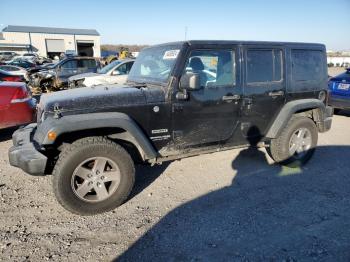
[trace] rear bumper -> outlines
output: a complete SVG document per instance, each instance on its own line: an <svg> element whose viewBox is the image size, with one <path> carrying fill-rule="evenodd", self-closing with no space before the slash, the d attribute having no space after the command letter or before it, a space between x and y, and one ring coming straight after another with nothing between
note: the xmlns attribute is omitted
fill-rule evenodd
<svg viewBox="0 0 350 262"><path fill-rule="evenodd" d="M47 157L38 151L35 145L32 140L33 134L36 128L36 124L31 124L27 126L16 131L13 135L13 146L10 148L8 153L10 165L17 167L21 169L25 172L31 175L37 176L41 176L45 175L45 171L47 162Z"/></svg>
<svg viewBox="0 0 350 262"><path fill-rule="evenodd" d="M346 98L345 96L339 96L331 95L329 99L329 105L335 108L344 109L350 109L350 97Z"/></svg>

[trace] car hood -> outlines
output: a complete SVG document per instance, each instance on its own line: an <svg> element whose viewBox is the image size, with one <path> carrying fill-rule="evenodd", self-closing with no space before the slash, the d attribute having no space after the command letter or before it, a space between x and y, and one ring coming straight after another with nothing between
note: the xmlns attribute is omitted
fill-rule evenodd
<svg viewBox="0 0 350 262"><path fill-rule="evenodd" d="M84 74L80 74L69 77L69 81L74 81L85 78L90 77L101 76L101 74L95 73L82 73Z"/></svg>
<svg viewBox="0 0 350 262"><path fill-rule="evenodd" d="M164 91L162 88L139 88L122 85L107 85L103 86L102 86L77 88L78 89L71 89L43 95L40 101L39 108L40 112L58 112L63 114L61 115L72 114L69 112L74 112L74 114L96 112L104 112L113 111L122 107L142 105L148 103L163 102L165 98Z"/></svg>

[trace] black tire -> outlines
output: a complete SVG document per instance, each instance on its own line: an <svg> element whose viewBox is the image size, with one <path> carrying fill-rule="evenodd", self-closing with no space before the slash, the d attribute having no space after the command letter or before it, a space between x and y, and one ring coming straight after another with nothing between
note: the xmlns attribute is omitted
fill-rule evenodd
<svg viewBox="0 0 350 262"><path fill-rule="evenodd" d="M291 167L296 167L304 164L308 162L314 153L315 149L317 145L318 137L318 133L317 128L313 120L307 117L299 116L293 116L287 125L283 130L281 134L276 138L271 140L270 145L266 150L269 155L274 161L283 165L287 165ZM299 155L291 155L289 151L292 135L302 128L308 130L311 137L311 141L310 148L303 153Z"/></svg>
<svg viewBox="0 0 350 262"><path fill-rule="evenodd" d="M76 141L70 145L64 147L54 168L53 173L53 190L58 201L64 208L73 213L81 215L92 215L109 211L114 209L122 204L128 197L133 187L135 179L135 171L134 164L130 156L124 148L110 140L103 137L88 137ZM73 182L75 170L85 161L95 157L107 158L117 165L120 176L119 182L115 188L106 199L95 202L89 202L78 197L74 190ZM97 195L97 190L95 194Z"/></svg>

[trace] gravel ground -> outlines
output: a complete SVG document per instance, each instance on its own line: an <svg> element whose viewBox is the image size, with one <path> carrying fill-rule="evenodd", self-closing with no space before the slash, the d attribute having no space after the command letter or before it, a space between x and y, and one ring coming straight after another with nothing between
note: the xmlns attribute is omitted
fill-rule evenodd
<svg viewBox="0 0 350 262"><path fill-rule="evenodd" d="M319 148L310 163L301 169L289 169L274 165L264 152L245 149L235 150L189 158L155 167L138 167L136 187L130 199L123 205L112 212L92 217L81 217L68 213L56 202L51 188L50 177L32 177L15 168L8 166L7 151L11 144L10 138L11 130L0 132L0 261L110 261L114 259L125 261L225 261L229 260L242 261L350 261L350 136L350 115L345 113L334 117L333 130L319 136Z"/></svg>

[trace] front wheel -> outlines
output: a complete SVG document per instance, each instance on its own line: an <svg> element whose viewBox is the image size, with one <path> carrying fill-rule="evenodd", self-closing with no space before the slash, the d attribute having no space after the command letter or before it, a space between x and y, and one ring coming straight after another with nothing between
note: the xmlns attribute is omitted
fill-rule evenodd
<svg viewBox="0 0 350 262"><path fill-rule="evenodd" d="M108 139L101 137L88 137L76 141L70 145L65 147L61 153L53 171L53 186L54 192L58 201L64 208L73 213L81 215L92 215L112 210L120 205L126 200L130 193L134 184L135 171L133 162L129 154L119 145Z"/></svg>
<svg viewBox="0 0 350 262"><path fill-rule="evenodd" d="M288 165L294 167L302 165L309 161L313 154L317 145L318 135L317 128L313 120L307 117L299 116L294 116L289 122L287 126L283 130L281 134L276 138L271 140L270 147L266 149L268 153L274 161L280 163L284 165Z"/></svg>

